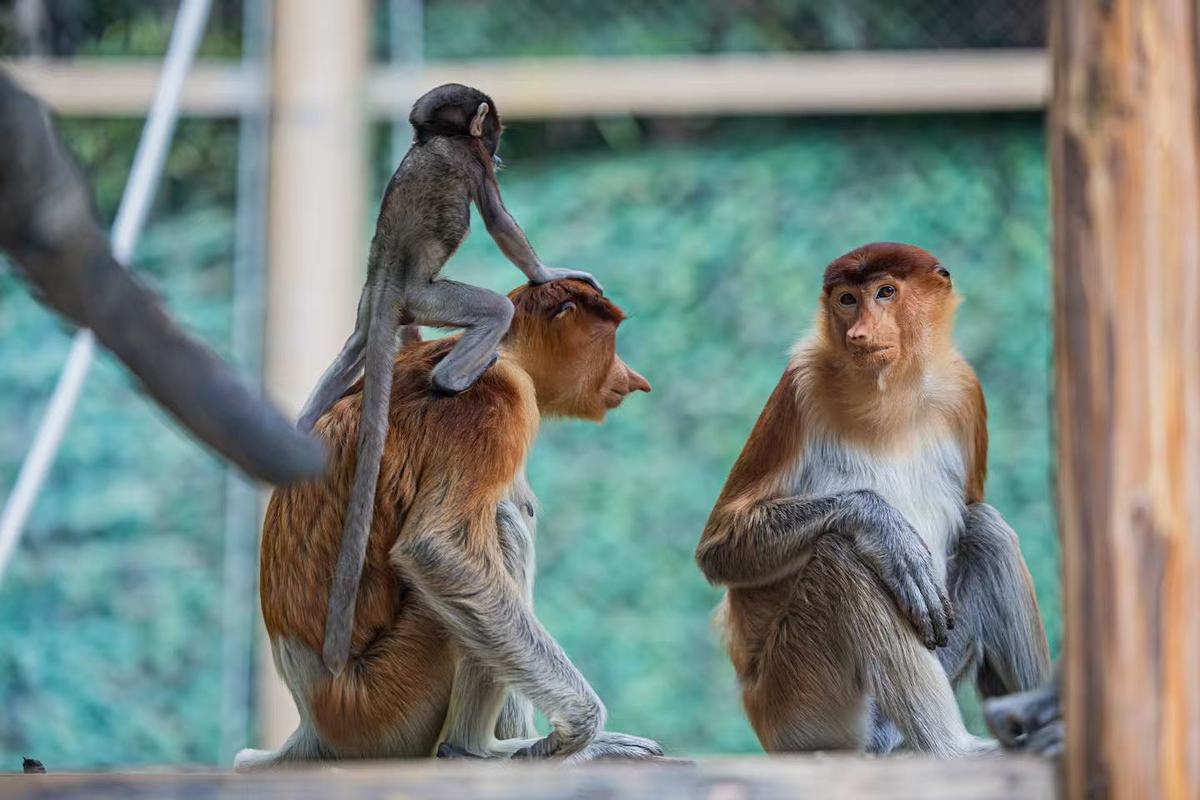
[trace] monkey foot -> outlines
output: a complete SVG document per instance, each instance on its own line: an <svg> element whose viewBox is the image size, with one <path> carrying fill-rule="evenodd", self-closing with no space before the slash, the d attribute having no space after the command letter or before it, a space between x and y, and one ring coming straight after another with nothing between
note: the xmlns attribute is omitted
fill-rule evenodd
<svg viewBox="0 0 1200 800"><path fill-rule="evenodd" d="M489 757L470 752L461 746L446 742L442 742L438 747L436 756L440 759L465 759L484 760Z"/></svg>
<svg viewBox="0 0 1200 800"><path fill-rule="evenodd" d="M984 718L989 729L1006 749L1026 751L1049 757L1061 755L1065 736L1061 713L1058 680L1052 680L1049 684L1026 692L989 699L984 703Z"/></svg>
<svg viewBox="0 0 1200 800"><path fill-rule="evenodd" d="M604 731L599 733L586 749L569 760L581 762L607 760L661 760L664 756L664 752L658 743L650 739L617 732Z"/></svg>
<svg viewBox="0 0 1200 800"><path fill-rule="evenodd" d="M437 366L431 375L431 385L435 392L444 396L455 396L464 392L468 389L490 368L498 361L499 353L493 353L488 362L480 369L466 379L457 379L443 375L444 370L439 369L445 362Z"/></svg>

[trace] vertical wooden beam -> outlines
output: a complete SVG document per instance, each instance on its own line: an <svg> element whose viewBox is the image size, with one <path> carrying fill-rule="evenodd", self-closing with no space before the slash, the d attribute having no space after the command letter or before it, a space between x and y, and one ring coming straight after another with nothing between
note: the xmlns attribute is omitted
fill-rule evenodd
<svg viewBox="0 0 1200 800"><path fill-rule="evenodd" d="M368 63L368 17L371 4L366 0L278 0L275 5L271 87L271 143L266 335L264 365L267 389L285 408L295 413L351 330L365 268L364 205L366 188L365 81ZM294 729L296 718L292 700L276 677L267 652L259 668L260 737L267 746L277 746Z"/></svg>
<svg viewBox="0 0 1200 800"><path fill-rule="evenodd" d="M1051 5L1053 84L1049 129L1053 187L1059 483L1066 616L1065 707L1068 736L1066 783L1069 797L1200 798L1200 169L1198 165L1197 0L1054 0Z"/></svg>

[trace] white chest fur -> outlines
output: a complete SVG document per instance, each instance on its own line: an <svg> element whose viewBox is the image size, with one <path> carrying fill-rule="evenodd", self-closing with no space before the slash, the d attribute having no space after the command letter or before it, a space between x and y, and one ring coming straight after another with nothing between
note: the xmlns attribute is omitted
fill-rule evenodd
<svg viewBox="0 0 1200 800"><path fill-rule="evenodd" d="M821 496L866 489L873 490L899 511L926 543L944 575L950 547L960 534L965 512L964 484L965 466L960 448L950 438L930 439L890 454L862 449L827 438L815 437L806 444L792 488L798 496Z"/></svg>

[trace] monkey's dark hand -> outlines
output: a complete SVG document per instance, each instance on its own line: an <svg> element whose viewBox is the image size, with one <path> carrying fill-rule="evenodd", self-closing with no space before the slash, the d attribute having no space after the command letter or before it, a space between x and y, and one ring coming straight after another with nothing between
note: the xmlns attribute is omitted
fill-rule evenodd
<svg viewBox="0 0 1200 800"><path fill-rule="evenodd" d="M485 760L489 757L471 752L460 746L447 742L442 742L437 749L436 758L441 759L453 760L462 759Z"/></svg>
<svg viewBox="0 0 1200 800"><path fill-rule="evenodd" d="M873 491L852 492L841 512L851 517L855 547L866 562L882 580L902 611L908 618L926 647L931 650L948 644L948 631L954 628L953 611L932 555L920 536L895 508Z"/></svg>
<svg viewBox="0 0 1200 800"><path fill-rule="evenodd" d="M984 717L988 728L1005 749L1026 751L1049 757L1061 755L1065 740L1065 732L1061 712L1059 676L1056 672L1054 679L1044 686L1028 691L987 700L984 705Z"/></svg>
<svg viewBox="0 0 1200 800"><path fill-rule="evenodd" d="M531 279L530 283L539 284L570 279L584 281L594 288L603 295L603 288L591 274L583 271L557 268L543 268L538 274L536 279Z"/></svg>

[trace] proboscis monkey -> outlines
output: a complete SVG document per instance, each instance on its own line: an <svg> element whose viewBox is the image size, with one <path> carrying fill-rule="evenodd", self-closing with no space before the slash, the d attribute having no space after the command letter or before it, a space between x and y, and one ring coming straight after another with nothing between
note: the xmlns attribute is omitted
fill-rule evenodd
<svg viewBox="0 0 1200 800"><path fill-rule="evenodd" d="M649 383L616 355L614 337L623 312L584 282L562 281L520 288L509 295L517 309L498 361L469 392L448 399L430 394L428 376L456 345L453 338L407 344L395 359L388 429L347 668L333 676L321 660L328 583L334 574L346 497L350 491L363 399L361 383L352 388L316 425L332 453L328 478L275 491L268 505L262 542L261 601L276 665L301 711L301 726L278 752L242 751L235 764L242 769L306 759L429 756L467 754L486 757L645 758L662 754L652 740L601 731L606 712L596 694L535 616L532 605L533 541L537 504L524 476L524 464L542 415L600 420L632 391L650 391ZM533 706L545 714L554 731L538 740L532 722Z"/></svg>
<svg viewBox="0 0 1200 800"><path fill-rule="evenodd" d="M707 579L729 588L721 611L747 714L767 750L855 749L886 753L902 741L913 750L952 755L993 749L996 743L967 734L951 686L970 675L985 697L1036 687L1049 675L1048 648L1032 585L1014 533L995 509L983 502L987 441L985 404L978 380L952 343L952 321L958 301L948 270L920 247L880 242L850 251L827 267L815 328L798 346L732 470L708 521L695 555Z"/></svg>

